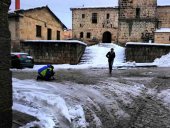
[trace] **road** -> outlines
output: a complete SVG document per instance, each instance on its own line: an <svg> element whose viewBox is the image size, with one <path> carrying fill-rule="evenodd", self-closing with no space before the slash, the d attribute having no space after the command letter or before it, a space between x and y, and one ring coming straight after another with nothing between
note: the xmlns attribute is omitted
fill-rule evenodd
<svg viewBox="0 0 170 128"><path fill-rule="evenodd" d="M170 128L170 105L165 102L162 97L162 91L167 91L170 87L170 68L140 68L118 69L114 69L112 75L108 74L108 69L73 69L57 70L55 75L56 79L52 82L57 83L55 92L61 95L69 105L81 104L84 110L87 123L87 128ZM12 73L13 78L24 79L36 79L36 71L29 72L22 70L13 70Z"/></svg>

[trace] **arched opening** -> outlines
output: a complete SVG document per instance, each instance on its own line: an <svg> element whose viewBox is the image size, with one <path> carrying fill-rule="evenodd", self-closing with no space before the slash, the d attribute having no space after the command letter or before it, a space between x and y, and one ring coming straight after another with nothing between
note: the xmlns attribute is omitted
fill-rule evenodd
<svg viewBox="0 0 170 128"><path fill-rule="evenodd" d="M102 42L105 43L111 43L111 38L112 40L111 36L111 33L107 31L103 33L103 35Z"/></svg>

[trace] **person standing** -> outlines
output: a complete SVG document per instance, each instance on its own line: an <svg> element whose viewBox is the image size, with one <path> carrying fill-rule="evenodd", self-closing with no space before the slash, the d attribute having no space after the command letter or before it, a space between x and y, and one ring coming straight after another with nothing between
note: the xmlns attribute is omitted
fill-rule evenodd
<svg viewBox="0 0 170 128"><path fill-rule="evenodd" d="M112 69L113 63L115 57L115 53L113 48L111 48L111 49L106 55L107 59L108 57L109 70L110 75L112 73Z"/></svg>

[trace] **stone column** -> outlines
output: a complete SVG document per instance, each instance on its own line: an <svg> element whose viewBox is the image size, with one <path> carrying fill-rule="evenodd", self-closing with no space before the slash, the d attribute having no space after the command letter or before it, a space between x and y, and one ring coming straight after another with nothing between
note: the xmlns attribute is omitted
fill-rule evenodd
<svg viewBox="0 0 170 128"><path fill-rule="evenodd" d="M0 128L11 128L12 126L12 88L11 73L9 69L10 67L10 34L8 26L8 14L9 6L11 2L11 0L0 0Z"/></svg>

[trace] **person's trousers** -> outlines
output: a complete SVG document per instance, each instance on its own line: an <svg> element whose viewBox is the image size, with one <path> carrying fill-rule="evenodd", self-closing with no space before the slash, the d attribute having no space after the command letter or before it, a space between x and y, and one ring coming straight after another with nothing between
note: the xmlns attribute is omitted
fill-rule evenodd
<svg viewBox="0 0 170 128"><path fill-rule="evenodd" d="M113 60L112 60L108 62L109 64L109 73L113 73L112 72Z"/></svg>

